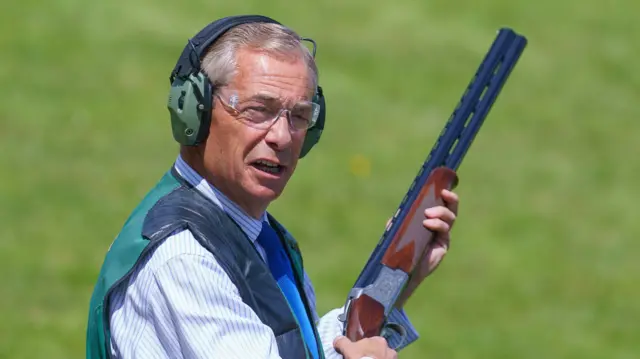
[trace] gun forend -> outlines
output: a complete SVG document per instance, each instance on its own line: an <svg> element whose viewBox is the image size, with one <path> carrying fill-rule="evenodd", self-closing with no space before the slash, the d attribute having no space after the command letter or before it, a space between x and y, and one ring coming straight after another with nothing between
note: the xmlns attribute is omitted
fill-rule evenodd
<svg viewBox="0 0 640 359"><path fill-rule="evenodd" d="M400 298L404 289L418 267L434 235L432 231L426 230L423 224L425 218L424 209L445 204L441 195L443 189L453 190L458 184L458 177L454 171L445 167L438 167L431 172L425 184L420 190L411 205L399 228L382 257L380 270L372 283L364 288L353 288L349 296L345 310L346 316L346 325L345 336L353 341L368 337L380 335L385 324L385 320Z"/></svg>

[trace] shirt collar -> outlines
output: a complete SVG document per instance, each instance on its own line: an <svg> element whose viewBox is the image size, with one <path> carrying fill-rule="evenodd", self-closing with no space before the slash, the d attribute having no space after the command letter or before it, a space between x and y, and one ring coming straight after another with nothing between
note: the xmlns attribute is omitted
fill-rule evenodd
<svg viewBox="0 0 640 359"><path fill-rule="evenodd" d="M251 241L255 242L262 228L262 221L268 221L266 211L262 216L261 221L250 216L236 204L201 176L185 162L179 154L174 166L179 175L222 209L239 225Z"/></svg>

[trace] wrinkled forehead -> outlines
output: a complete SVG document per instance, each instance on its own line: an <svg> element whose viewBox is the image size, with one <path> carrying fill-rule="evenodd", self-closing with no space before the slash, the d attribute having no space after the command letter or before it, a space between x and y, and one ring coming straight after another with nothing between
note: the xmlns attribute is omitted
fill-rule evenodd
<svg viewBox="0 0 640 359"><path fill-rule="evenodd" d="M275 101L284 102L304 100L310 100L314 93L312 75L302 55L297 53L287 54L274 54L261 51L242 50L238 52L236 73L231 82L229 87L235 89L240 97L255 97L267 101Z"/></svg>

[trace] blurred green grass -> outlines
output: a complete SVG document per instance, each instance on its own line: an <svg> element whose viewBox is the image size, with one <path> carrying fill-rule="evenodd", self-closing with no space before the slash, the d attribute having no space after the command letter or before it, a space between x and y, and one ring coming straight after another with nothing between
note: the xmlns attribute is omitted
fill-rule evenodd
<svg viewBox="0 0 640 359"><path fill-rule="evenodd" d="M500 26L511 26L528 37L530 43L460 169L461 212L454 233L454 244L445 263L408 304L408 311L423 338L402 353L402 358L637 358L640 352L638 263L640 225L636 219L640 162L634 139L640 131L639 117L640 73L635 61L639 56L640 25L633 23L640 5L631 0L449 1L325 1L321 2L255 1L215 3L196 0L183 3L147 0L98 2L26 0L4 4L0 17L0 79L3 89L0 104L0 268L5 283L0 290L0 358L74 358L83 357L87 303L105 251L132 208L173 161L178 147L172 142L165 106L169 73L187 38L212 19L236 13L259 13L271 16L319 42L318 61L329 108L328 126L318 147L302 162L288 189L272 210L300 240L307 268L318 291L320 313L343 303L346 294L468 82Z"/></svg>

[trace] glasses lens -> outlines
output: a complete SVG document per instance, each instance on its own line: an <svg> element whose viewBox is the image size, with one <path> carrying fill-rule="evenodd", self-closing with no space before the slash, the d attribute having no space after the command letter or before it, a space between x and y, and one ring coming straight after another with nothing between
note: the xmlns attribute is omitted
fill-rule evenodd
<svg viewBox="0 0 640 359"><path fill-rule="evenodd" d="M264 128L268 127L283 114L283 109L281 101L253 98L240 102L236 96L232 96L229 100L223 102L228 102L227 106L237 111L236 115L238 119L255 128ZM302 101L295 104L288 112L291 126L297 130L302 130L307 129L315 125L320 109L318 104L308 101Z"/></svg>
<svg viewBox="0 0 640 359"><path fill-rule="evenodd" d="M293 127L300 130L308 128L311 124L313 112L313 107L311 103L303 102L305 103L297 103L291 110L290 114L291 120Z"/></svg>
<svg viewBox="0 0 640 359"><path fill-rule="evenodd" d="M291 110L291 120L292 124L296 129L300 130L307 129L315 124L319 111L319 105L312 102L300 102L295 105Z"/></svg>

